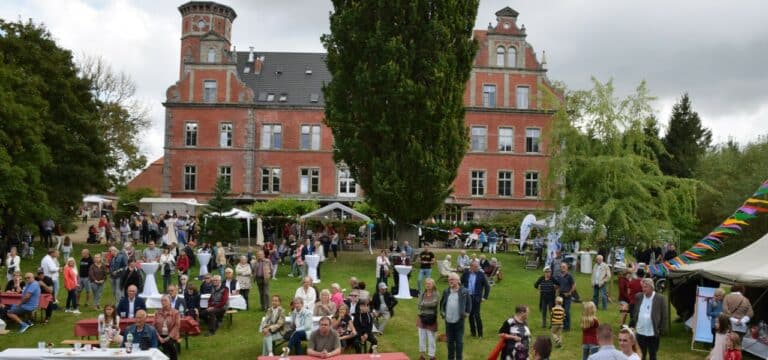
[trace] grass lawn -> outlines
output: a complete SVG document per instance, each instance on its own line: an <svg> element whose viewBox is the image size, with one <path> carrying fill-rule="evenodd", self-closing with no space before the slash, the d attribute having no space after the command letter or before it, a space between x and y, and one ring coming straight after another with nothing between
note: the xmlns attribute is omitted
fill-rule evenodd
<svg viewBox="0 0 768 360"><path fill-rule="evenodd" d="M541 317L536 307L539 295L532 285L540 274L540 270L528 271L523 269L523 258L515 254L496 254L503 266L504 280L492 288L489 300L483 304L484 339L470 338L468 326L465 332L464 359L486 359L489 352L497 342L496 334L503 321L512 315L516 304L528 304L531 308L529 323L534 336L549 333L540 327ZM263 313L254 309L258 308L258 296L254 287L251 296L251 310L236 314L231 329L226 321L214 337L190 337L190 350L182 349L182 359L222 359L233 358L256 359L261 353L261 338L258 328ZM63 339L74 339L73 326L78 319L95 318L98 312L90 309L80 309L84 312L78 316L56 310L49 325L35 325L23 334L19 334L17 324L8 325L11 333L0 337L0 349L11 347L35 347L38 341L53 342L58 345ZM418 358L418 336L415 326L416 300L400 300L395 312L396 316L391 319L383 336L379 338L380 350L406 352L411 359ZM360 252L343 252L338 262L326 262L321 269L322 283L318 284L319 289L328 288L332 282L338 282L344 289L350 276L356 276L369 284L369 290L373 291L375 278L374 273L375 256ZM672 334L662 338L659 358L681 360L705 358L706 353L690 351L691 334L679 323L673 323ZM579 359L581 355L581 332L577 329L565 334L563 348L554 350L551 359ZM285 300L291 298L299 284L299 279L286 277L288 266L281 265L278 272L278 280L271 282L271 293L281 294ZM618 324L620 318L617 306L610 303L608 311L598 311L600 323ZM582 298L591 297L588 275L576 274L576 282ZM39 251L34 260L22 260L22 269L29 272L38 267L42 255ZM77 244L73 253L78 255L83 246L88 246L92 253L106 249L103 245L87 245ZM573 323L577 326L582 304L573 304L572 311ZM445 343L438 343L437 359L445 358L447 352ZM111 291L107 283L102 300L102 304L111 302ZM60 291L58 299L63 307L66 297L66 291ZM438 282L438 289L442 291L448 284L444 279ZM611 292L615 299L617 286L614 277ZM416 276L412 276L411 287L415 288ZM441 319L439 332L444 332L444 324ZM444 252L437 252L438 260L443 258ZM283 307L288 309L288 301L283 300ZM196 267L191 274L198 274Z"/></svg>

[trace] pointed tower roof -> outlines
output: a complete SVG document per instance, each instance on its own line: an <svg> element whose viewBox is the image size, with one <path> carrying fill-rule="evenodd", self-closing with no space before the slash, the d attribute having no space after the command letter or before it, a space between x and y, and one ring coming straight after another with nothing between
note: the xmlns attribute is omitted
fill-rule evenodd
<svg viewBox="0 0 768 360"><path fill-rule="evenodd" d="M495 15L498 17L509 17L516 18L519 14L518 12L508 6L496 12Z"/></svg>

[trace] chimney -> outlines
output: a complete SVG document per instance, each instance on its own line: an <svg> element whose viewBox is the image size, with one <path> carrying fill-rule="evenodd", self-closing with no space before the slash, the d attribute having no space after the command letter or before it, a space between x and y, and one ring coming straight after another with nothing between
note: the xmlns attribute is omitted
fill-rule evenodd
<svg viewBox="0 0 768 360"><path fill-rule="evenodd" d="M257 56L253 64L253 74L257 75L261 74L262 69L265 58L264 56Z"/></svg>

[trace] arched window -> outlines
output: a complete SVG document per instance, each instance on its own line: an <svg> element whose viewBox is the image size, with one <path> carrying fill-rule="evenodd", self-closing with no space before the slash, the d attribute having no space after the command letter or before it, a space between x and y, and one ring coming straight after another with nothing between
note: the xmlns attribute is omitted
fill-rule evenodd
<svg viewBox="0 0 768 360"><path fill-rule="evenodd" d="M497 55L496 62L497 66L504 66L505 50L506 49L502 46L498 46L500 47L497 47L496 57Z"/></svg>
<svg viewBox="0 0 768 360"><path fill-rule="evenodd" d="M216 60L216 52L214 48L210 48L208 51L207 58L207 62L212 63L214 63Z"/></svg>
<svg viewBox="0 0 768 360"><path fill-rule="evenodd" d="M517 67L517 65L516 48L512 47L509 47L508 52L508 58L507 56L508 62L508 67Z"/></svg>

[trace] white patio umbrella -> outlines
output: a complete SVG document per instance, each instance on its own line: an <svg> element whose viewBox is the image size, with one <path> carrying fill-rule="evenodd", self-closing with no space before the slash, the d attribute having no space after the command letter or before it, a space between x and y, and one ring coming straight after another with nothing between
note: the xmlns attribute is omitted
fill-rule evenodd
<svg viewBox="0 0 768 360"><path fill-rule="evenodd" d="M264 245L264 241L263 224L262 218L259 216L257 219L257 245L262 246ZM249 231L249 240L250 238L250 229ZM249 246L250 244L250 239L249 241Z"/></svg>

